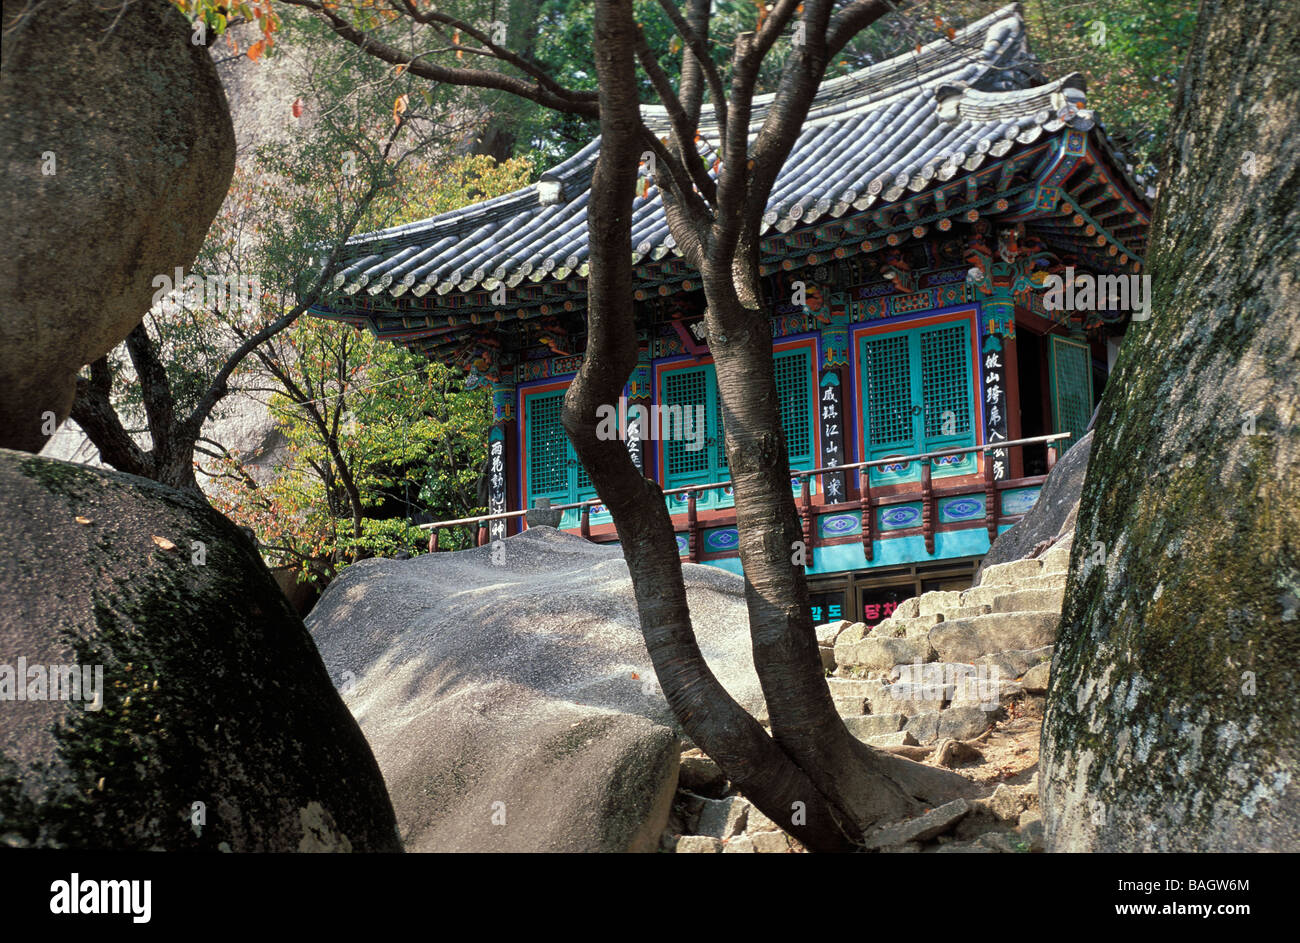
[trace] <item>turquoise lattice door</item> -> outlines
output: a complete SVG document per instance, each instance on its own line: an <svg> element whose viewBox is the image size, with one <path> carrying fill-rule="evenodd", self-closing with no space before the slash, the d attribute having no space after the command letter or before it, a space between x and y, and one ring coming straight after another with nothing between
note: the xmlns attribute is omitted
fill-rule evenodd
<svg viewBox="0 0 1300 943"><path fill-rule="evenodd" d="M526 397L526 439L528 446L528 506L533 506L539 497L549 498L553 504L566 504L597 496L595 489L578 459L561 422L561 413L565 389ZM580 512L576 510L565 511L561 527L576 527L580 520Z"/></svg>
<svg viewBox="0 0 1300 943"><path fill-rule="evenodd" d="M1055 336L1051 336L1051 395L1054 431L1071 431L1072 437L1059 445L1063 453L1084 435L1093 410L1093 390L1090 352L1086 343Z"/></svg>
<svg viewBox="0 0 1300 943"><path fill-rule="evenodd" d="M664 460L664 489L669 489L714 481L729 481L730 474L725 455L724 419L714 366L705 365L665 372L662 378L660 403L666 406L681 406L684 410L704 406L703 448L694 449L695 441L670 439L660 443ZM810 352L804 348L774 354L774 370L783 430L792 469L814 468L816 458L813 419L816 409ZM730 507L734 502L730 487L698 492L697 509ZM669 496L669 507L675 514L686 507L685 496Z"/></svg>
<svg viewBox="0 0 1300 943"><path fill-rule="evenodd" d="M975 434L973 381L971 373L969 323L963 322L863 337L860 350L866 461L973 445ZM915 462L902 462L872 469L872 485L920 481L920 465ZM935 461L933 475L963 474L973 471L977 463L971 455Z"/></svg>

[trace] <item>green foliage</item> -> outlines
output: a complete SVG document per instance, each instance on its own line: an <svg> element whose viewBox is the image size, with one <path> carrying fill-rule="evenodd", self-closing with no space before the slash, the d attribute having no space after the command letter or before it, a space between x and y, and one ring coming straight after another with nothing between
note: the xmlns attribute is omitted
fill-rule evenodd
<svg viewBox="0 0 1300 943"><path fill-rule="evenodd" d="M413 518L444 519L479 514L475 484L484 457L491 412L490 393L483 388L467 391L452 369L347 325L312 318L298 321L286 334L288 371L281 383L287 390L272 396L271 410L288 442L289 459L269 483L235 488L223 509L255 530L275 564L299 566L304 575L331 578L346 563L372 555L421 550L429 536L411 525Z"/></svg>
<svg viewBox="0 0 1300 943"><path fill-rule="evenodd" d="M1137 171L1149 174L1159 169L1162 149L1167 136L1177 85L1195 28L1197 4L1189 0L1097 0L1073 5L1039 1L1025 5L1032 44L1053 77L1079 70L1088 80L1088 105L1097 112L1108 132L1121 143Z"/></svg>

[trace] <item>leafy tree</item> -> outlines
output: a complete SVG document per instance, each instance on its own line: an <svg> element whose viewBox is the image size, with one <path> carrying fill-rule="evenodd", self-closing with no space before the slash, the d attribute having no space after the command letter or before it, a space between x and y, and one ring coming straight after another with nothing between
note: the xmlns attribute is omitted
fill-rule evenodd
<svg viewBox="0 0 1300 943"><path fill-rule="evenodd" d="M375 103L388 89L370 86L338 88L340 79L334 78L332 103L289 144L264 147L252 164L237 166L235 181L189 275L178 281L172 273L159 273L154 311L119 348L89 366L79 383L71 415L112 467L200 493L194 469L194 452L220 446L201 442L203 425L230 391L235 373L254 350L295 322L316 300L332 278L339 249L367 213L374 198L392 183L394 169L418 151L395 149L402 131L424 120L412 112L383 122L375 118ZM136 441L140 432L147 433L148 448Z"/></svg>
<svg viewBox="0 0 1300 943"><path fill-rule="evenodd" d="M369 556L419 548L428 536L412 525L421 520L457 518L477 513L475 480L484 458L491 408L487 389L465 390L458 372L343 323L307 319L254 350L272 411L288 439L290 459L271 482L261 484L239 463L239 457L223 452L207 471L223 483L220 508L238 522L253 527L274 563L296 566L304 578L331 580L342 565ZM526 183L533 165L518 157L501 164L483 154L447 159L443 156L402 164L389 185L366 208L370 225L397 225L517 189ZM474 535L466 527L447 546L468 546Z"/></svg>
<svg viewBox="0 0 1300 943"><path fill-rule="evenodd" d="M1027 16L1036 51L1052 75L1079 70L1088 80L1089 106L1099 113L1108 132L1119 141L1138 171L1149 175L1158 171L1179 78L1196 25L1197 4L1189 0L1098 0L1086 3L1051 3L1041 0L1028 5Z"/></svg>
<svg viewBox="0 0 1300 943"><path fill-rule="evenodd" d="M453 390L453 370L346 325L306 318L254 354L279 386L269 402L288 442L288 460L271 481L259 484L228 454L211 471L229 485L220 491L217 507L238 522L253 527L273 563L298 567L304 578L332 579L344 564L372 555L416 550L428 536L412 525L413 518L431 515L458 517L478 512L473 485L492 415L486 390Z"/></svg>
<svg viewBox="0 0 1300 943"><path fill-rule="evenodd" d="M857 33L889 12L888 3L855 0L834 11L832 0L778 0L757 30L735 37L725 85L707 41L711 23L710 0L658 4L682 44L680 79L675 83L664 71L630 0L597 3L591 37L596 90L569 87L477 26L414 0L389 5L397 22L373 20L364 5L285 0L312 11L343 40L424 80L510 92L532 103L599 123L602 143L589 198L588 349L566 397L562 420L584 467L614 519L633 580L646 645L671 709L688 733L756 805L816 850L847 849L871 823L893 820L970 788L963 778L876 752L850 735L835 710L821 668L804 575L790 551L802 532L791 492L773 371L768 313L762 305L758 274L758 235L769 192L796 139L826 68ZM756 666L772 720L771 736L734 701L709 670L694 639L673 529L658 485L640 475L620 442L597 437L597 407L617 400L636 361L630 227L632 199L642 152L654 152L671 231L689 263L701 273L707 304L705 317L718 372ZM754 141L746 133L764 61L778 44L786 48L775 100ZM720 126L718 180L708 178L697 155L695 139L707 87ZM672 138L661 142L641 122L639 66L672 117ZM424 52L436 34L467 37L440 55ZM472 48L473 66L444 58Z"/></svg>

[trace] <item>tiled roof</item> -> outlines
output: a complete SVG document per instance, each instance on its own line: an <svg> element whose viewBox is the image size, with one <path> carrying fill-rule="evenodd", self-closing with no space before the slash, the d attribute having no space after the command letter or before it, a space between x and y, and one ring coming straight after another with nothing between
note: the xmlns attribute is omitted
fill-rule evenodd
<svg viewBox="0 0 1300 943"><path fill-rule="evenodd" d="M781 234L826 217L832 219L905 199L1064 128L1088 132L1096 122L1086 107L1078 75L1043 83L1029 54L1019 7L1012 4L974 23L950 38L822 84L800 135L773 188L764 218L764 234ZM600 146L599 138L543 176L563 185L562 200L549 206L541 203L538 185L422 221L355 237L346 245L344 267L334 280L335 306L347 307L346 295L408 297L482 291L586 275L587 207L591 177ZM647 263L678 254L654 186L633 203L633 243L635 262ZM1103 134L1101 140L1123 185L1140 200L1151 198L1148 186L1128 169ZM664 108L643 106L643 118L654 133L667 137L669 126ZM700 132L704 153L719 140L710 107L705 103ZM774 96L756 96L751 134L757 133Z"/></svg>

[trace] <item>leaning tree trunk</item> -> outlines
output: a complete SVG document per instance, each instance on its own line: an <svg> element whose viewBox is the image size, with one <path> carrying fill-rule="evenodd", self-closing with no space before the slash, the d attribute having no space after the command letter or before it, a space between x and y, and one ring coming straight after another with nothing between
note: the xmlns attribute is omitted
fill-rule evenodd
<svg viewBox="0 0 1300 943"><path fill-rule="evenodd" d="M1185 71L1148 260L1154 283L1153 321L1133 325L1101 407L1094 451L1085 481L1043 735L1042 766L1044 816L1049 846L1056 850L1300 850L1300 645L1300 427L1300 321L1294 296L1300 289L1300 153L1294 117L1300 107L1300 2L1248 15L1223 0L1206 0Z"/></svg>

